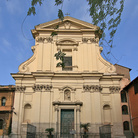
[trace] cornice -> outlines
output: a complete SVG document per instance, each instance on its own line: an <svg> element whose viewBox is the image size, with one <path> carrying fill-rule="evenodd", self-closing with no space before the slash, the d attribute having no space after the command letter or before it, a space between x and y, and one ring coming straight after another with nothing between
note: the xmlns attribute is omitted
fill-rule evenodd
<svg viewBox="0 0 138 138"><path fill-rule="evenodd" d="M90 23L77 19L69 16L65 16L63 22L70 21L76 24L87 27L92 29L96 29L99 28L99 27ZM57 19L55 20L54 20L44 23L40 24L36 26L35 27L36 30L41 28L45 28L49 26L51 26L55 24L61 23L61 20Z"/></svg>
<svg viewBox="0 0 138 138"><path fill-rule="evenodd" d="M81 72L77 72L69 71L71 72L66 72L60 71L62 72L39 72L23 73L11 73L11 74L14 79L29 78L37 78L44 77L42 78L46 77L47 78L60 77L64 78L68 77L73 78L71 77L85 78L83 79L87 78L85 79L90 78L96 78L101 80L108 79L117 80L121 80L123 76L123 75L112 74L108 75L110 74L107 75L102 73L98 73L97 71L97 73Z"/></svg>
<svg viewBox="0 0 138 138"><path fill-rule="evenodd" d="M97 30L98 28L99 30L99 27L90 23L80 20L73 18L69 16L65 16L63 22L60 22L62 21L58 19L44 23L40 24L34 27L36 28L30 31L32 31L32 34L34 38L42 32L45 31L49 32L56 31L59 33L60 32L69 32L67 33L72 32L93 32ZM80 26L80 29L70 29L70 23L72 23L76 25L76 26ZM65 28L63 30L62 28L58 29L54 29L55 26L59 24L64 24Z"/></svg>
<svg viewBox="0 0 138 138"><path fill-rule="evenodd" d="M65 102L55 101L54 100L53 105L78 105L82 106L83 104L84 103L80 101L70 102Z"/></svg>

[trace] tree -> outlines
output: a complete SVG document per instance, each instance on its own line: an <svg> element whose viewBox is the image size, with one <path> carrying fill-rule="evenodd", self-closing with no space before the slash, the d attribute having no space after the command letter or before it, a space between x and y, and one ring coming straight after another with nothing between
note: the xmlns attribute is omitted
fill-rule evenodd
<svg viewBox="0 0 138 138"><path fill-rule="evenodd" d="M117 30L117 28L121 21L121 18L122 12L124 8L124 0L86 0L86 2L88 2L89 7L89 11L90 15L92 18L92 24L99 26L100 28L95 32L95 36L100 38L100 46L105 47L106 45L106 49L108 46L108 50L106 54L110 54L113 44L114 36ZM31 0L31 6L29 9L27 14L28 16L32 14L34 15L36 14L36 10L35 8L39 3L40 7L42 5L44 0ZM64 15L62 9L63 3L64 5L64 0L55 0L55 4L56 6L61 5L61 9L58 10L58 16L61 21L65 20L64 19ZM62 62L57 65L59 66L64 66L64 55L63 53L62 55L60 50L59 52L55 54L56 59L61 59ZM56 32L52 32L51 36L53 37L54 36L58 34ZM108 37L106 37L105 31L108 31ZM60 26L58 25L57 25L56 29ZM56 56L59 55L60 57Z"/></svg>
<svg viewBox="0 0 138 138"><path fill-rule="evenodd" d="M89 129L90 123L84 123L86 124L81 124L80 127L83 128L84 134L83 138L84 137L87 137L87 133Z"/></svg>
<svg viewBox="0 0 138 138"><path fill-rule="evenodd" d="M54 128L49 128L45 129L46 133L48 133L48 137L51 138L53 138L52 132L54 131Z"/></svg>

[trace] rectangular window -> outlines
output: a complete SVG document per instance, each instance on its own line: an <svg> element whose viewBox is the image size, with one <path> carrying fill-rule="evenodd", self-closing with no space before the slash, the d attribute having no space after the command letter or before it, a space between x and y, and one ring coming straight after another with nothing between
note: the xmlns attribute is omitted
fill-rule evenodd
<svg viewBox="0 0 138 138"><path fill-rule="evenodd" d="M135 82L134 83L134 89L136 95L138 92L138 81L137 81Z"/></svg>
<svg viewBox="0 0 138 138"><path fill-rule="evenodd" d="M65 67L61 69L64 71L71 71L72 69L72 57L64 57L64 61Z"/></svg>

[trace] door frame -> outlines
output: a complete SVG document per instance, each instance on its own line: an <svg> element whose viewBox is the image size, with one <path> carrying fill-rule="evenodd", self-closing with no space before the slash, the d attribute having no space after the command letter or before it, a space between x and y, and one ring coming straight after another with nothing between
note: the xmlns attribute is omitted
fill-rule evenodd
<svg viewBox="0 0 138 138"><path fill-rule="evenodd" d="M58 126L58 129L59 127L58 132L60 135L61 129L60 131L61 127L61 110L74 110L74 130L76 130L77 129L76 124L76 117L77 119L76 112L76 106L59 106L59 113L57 121L58 119L58 124L57 122Z"/></svg>

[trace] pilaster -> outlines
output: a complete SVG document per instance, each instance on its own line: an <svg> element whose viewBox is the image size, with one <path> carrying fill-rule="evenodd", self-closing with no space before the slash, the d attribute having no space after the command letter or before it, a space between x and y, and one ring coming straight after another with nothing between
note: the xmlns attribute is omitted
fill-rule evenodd
<svg viewBox="0 0 138 138"><path fill-rule="evenodd" d="M15 114L13 114L12 128L12 132L15 134L21 134L21 124L23 120L22 121L23 113L23 98L26 87L24 86L16 86L15 89L16 87L15 92L15 97L14 102L15 100L14 105L15 111L14 109Z"/></svg>

